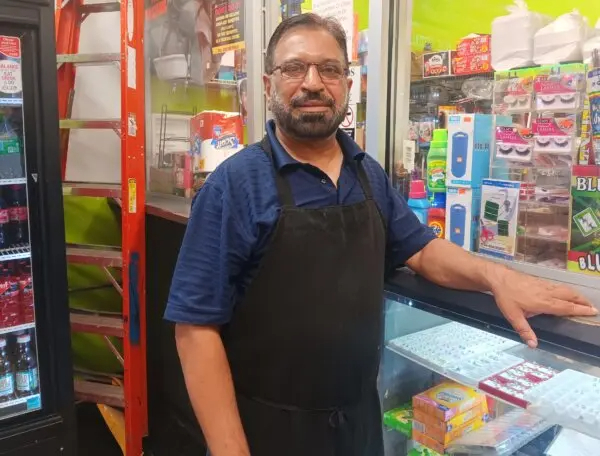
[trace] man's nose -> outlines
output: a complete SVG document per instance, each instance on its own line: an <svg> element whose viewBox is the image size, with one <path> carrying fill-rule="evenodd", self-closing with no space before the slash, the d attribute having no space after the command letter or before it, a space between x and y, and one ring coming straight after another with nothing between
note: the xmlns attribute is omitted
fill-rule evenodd
<svg viewBox="0 0 600 456"><path fill-rule="evenodd" d="M323 89L324 85L321 77L319 73L316 65L310 65L305 76L303 83L303 88L312 91L319 91Z"/></svg>

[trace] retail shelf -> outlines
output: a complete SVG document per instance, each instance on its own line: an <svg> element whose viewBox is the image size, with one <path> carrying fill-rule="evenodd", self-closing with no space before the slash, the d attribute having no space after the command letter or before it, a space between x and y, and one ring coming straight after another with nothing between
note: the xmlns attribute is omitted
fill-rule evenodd
<svg viewBox="0 0 600 456"><path fill-rule="evenodd" d="M30 245L21 245L10 248L4 249L0 249L0 262L7 261L17 260L30 258L31 254Z"/></svg>
<svg viewBox="0 0 600 456"><path fill-rule="evenodd" d="M27 180L25 177L21 178L1 179L0 180L0 186L26 184Z"/></svg>
<svg viewBox="0 0 600 456"><path fill-rule="evenodd" d="M23 102L22 98L0 98L0 107L22 107Z"/></svg>
<svg viewBox="0 0 600 456"><path fill-rule="evenodd" d="M15 326L3 328L0 328L0 334L6 334L13 333L21 331L26 331L24 330L35 328L35 323L25 323L27 324L23 324Z"/></svg>
<svg viewBox="0 0 600 456"><path fill-rule="evenodd" d="M41 409L41 398L39 394L29 396L20 398L9 401L0 404L0 420L25 413L31 411Z"/></svg>

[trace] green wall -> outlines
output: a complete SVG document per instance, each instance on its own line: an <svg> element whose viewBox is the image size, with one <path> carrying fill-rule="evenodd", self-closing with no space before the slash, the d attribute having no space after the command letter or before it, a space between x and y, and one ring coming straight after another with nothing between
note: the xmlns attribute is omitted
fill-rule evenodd
<svg viewBox="0 0 600 456"><path fill-rule="evenodd" d="M354 12L359 15L359 22L358 26L359 32L368 28L369 12L369 0L354 0ZM312 8L312 0L305 0L302 6L304 11L310 11Z"/></svg>
<svg viewBox="0 0 600 456"><path fill-rule="evenodd" d="M491 21L496 17L508 14L505 8L514 3L510 0L471 0L459 2L455 0L413 0L413 50L421 51L426 43L431 43L434 50L440 50L453 49L456 45L457 41L470 33L491 33ZM600 15L600 0L571 0L567 2L555 0L528 0L528 5L530 10L556 17L577 8L587 18L592 27Z"/></svg>

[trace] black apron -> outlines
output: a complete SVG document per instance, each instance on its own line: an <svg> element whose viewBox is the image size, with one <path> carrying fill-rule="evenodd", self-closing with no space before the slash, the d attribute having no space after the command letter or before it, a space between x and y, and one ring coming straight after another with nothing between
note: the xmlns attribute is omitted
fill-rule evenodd
<svg viewBox="0 0 600 456"><path fill-rule="evenodd" d="M383 451L380 404L376 386L382 338L382 313L386 231L363 166L359 161L355 165L366 200L352 205L308 209L296 207L288 181L280 172L274 171L281 206L281 212L269 246L243 300L237 304L230 323L223 328L222 335L233 377L241 418L252 456L381 456ZM261 146L273 161L270 143L266 137Z"/></svg>

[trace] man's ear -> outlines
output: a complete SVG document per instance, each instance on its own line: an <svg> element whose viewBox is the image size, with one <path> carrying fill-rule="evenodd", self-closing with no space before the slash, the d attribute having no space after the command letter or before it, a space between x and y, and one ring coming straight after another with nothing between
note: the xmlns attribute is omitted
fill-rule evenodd
<svg viewBox="0 0 600 456"><path fill-rule="evenodd" d="M265 74L263 76L263 81L265 93L267 104L267 109L271 110L270 109L271 99L271 89L272 83L271 78L269 75Z"/></svg>

